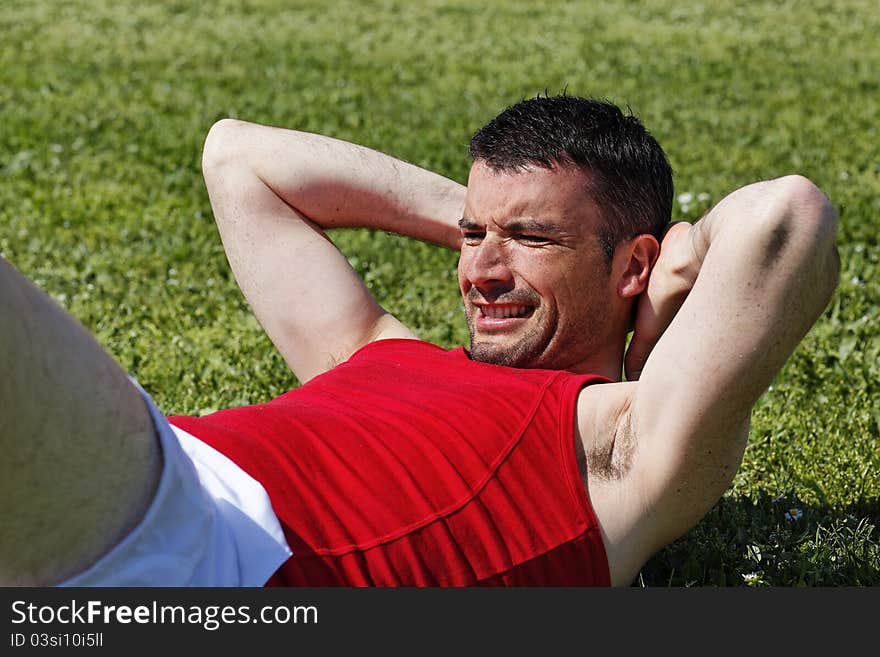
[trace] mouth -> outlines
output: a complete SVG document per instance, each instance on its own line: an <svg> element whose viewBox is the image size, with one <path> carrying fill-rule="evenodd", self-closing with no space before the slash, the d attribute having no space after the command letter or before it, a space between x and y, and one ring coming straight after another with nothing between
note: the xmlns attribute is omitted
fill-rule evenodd
<svg viewBox="0 0 880 657"><path fill-rule="evenodd" d="M476 326L482 331L499 331L513 328L529 319L535 313L535 306L526 304L508 303L500 303L498 304L474 304L477 310L475 314Z"/></svg>

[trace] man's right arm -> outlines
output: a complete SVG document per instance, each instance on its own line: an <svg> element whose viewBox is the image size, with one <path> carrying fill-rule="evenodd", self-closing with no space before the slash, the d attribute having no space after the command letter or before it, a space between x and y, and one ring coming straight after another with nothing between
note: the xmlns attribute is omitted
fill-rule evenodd
<svg viewBox="0 0 880 657"><path fill-rule="evenodd" d="M320 135L227 119L214 124L207 138L203 156L204 176L221 238L236 280L265 330L301 383L325 371L370 341L391 337L415 337L411 331L378 305L344 256L336 249L324 231L331 228L362 227L393 232L458 250L461 240L457 223L464 204L465 186L445 177L362 146Z"/></svg>

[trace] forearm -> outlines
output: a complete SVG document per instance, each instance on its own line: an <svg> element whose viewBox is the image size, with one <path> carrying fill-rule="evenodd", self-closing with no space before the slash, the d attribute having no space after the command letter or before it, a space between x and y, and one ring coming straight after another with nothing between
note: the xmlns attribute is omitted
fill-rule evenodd
<svg viewBox="0 0 880 657"><path fill-rule="evenodd" d="M455 249L461 245L458 224L464 203L465 187L448 178L368 148L325 136L226 119L213 126L206 141L203 164L210 192L213 179L222 179L229 168L246 169L264 183L267 193L273 194L297 214L322 228L363 227L392 232Z"/></svg>

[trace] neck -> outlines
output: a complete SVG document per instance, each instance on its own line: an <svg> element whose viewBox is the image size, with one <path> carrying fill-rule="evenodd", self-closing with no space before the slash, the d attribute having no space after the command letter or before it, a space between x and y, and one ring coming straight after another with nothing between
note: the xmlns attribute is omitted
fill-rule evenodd
<svg viewBox="0 0 880 657"><path fill-rule="evenodd" d="M612 338L601 348L594 351L587 358L562 369L579 374L597 374L605 377L614 382L620 382L622 378L624 355L624 350L627 334L623 331L617 331L612 334L617 337Z"/></svg>
<svg viewBox="0 0 880 657"><path fill-rule="evenodd" d="M622 347L616 351L608 350L594 355L580 362L574 366L565 368L568 371L579 374L597 374L605 377L617 383L622 380L623 354Z"/></svg>

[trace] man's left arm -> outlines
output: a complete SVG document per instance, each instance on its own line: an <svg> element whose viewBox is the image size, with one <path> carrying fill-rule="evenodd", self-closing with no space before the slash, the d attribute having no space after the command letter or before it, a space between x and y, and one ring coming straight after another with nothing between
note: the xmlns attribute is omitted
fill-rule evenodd
<svg viewBox="0 0 880 657"><path fill-rule="evenodd" d="M633 564L688 531L715 504L730 484L741 461L747 438L751 409L827 305L838 281L839 261L836 246L837 215L827 198L812 182L798 175L748 185L728 195L695 225L677 227L670 246L664 240L658 267L654 298L643 300L657 316L676 313L644 364L636 382L590 387L582 397L581 407L617 409L612 430L617 439L611 458L624 465L621 486L614 490L616 510L609 542L619 539L629 553L642 552ZM581 433L592 430L579 419Z"/></svg>

